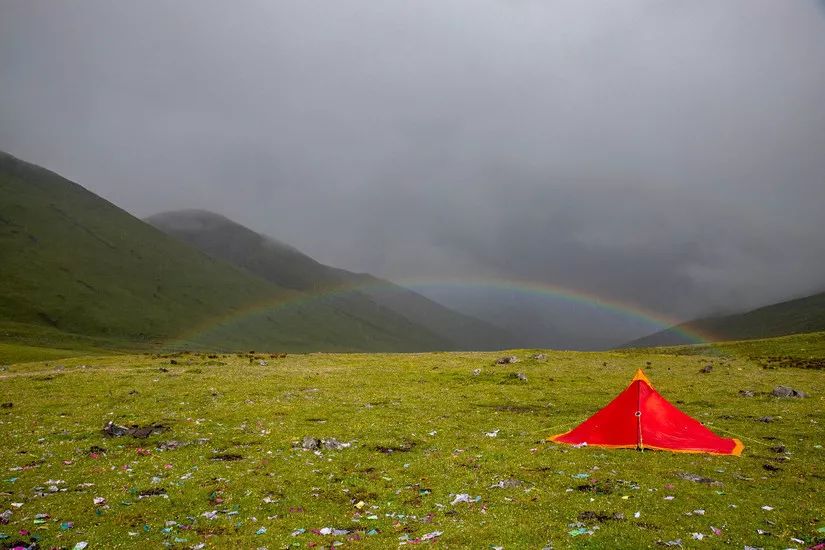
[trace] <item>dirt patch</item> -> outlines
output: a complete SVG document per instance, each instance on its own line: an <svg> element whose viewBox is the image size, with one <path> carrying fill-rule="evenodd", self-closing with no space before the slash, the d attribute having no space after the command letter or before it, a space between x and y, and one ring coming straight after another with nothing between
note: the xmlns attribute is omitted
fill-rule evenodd
<svg viewBox="0 0 825 550"><path fill-rule="evenodd" d="M141 498L156 496L166 495L167 493L166 489L162 488L149 488L151 489L146 489L138 492L138 497Z"/></svg>
<svg viewBox="0 0 825 550"><path fill-rule="evenodd" d="M604 523L610 521L625 521L625 516L621 513L612 513L592 511L583 511L578 516L578 520L584 522L591 522Z"/></svg>
<svg viewBox="0 0 825 550"><path fill-rule="evenodd" d="M244 458L241 454L227 453L215 455L210 458L211 460L220 461L238 461Z"/></svg>
<svg viewBox="0 0 825 550"><path fill-rule="evenodd" d="M592 480L584 484L575 487L576 490L582 492L589 492L606 495L614 492L616 483L612 480L607 479L605 480Z"/></svg>
<svg viewBox="0 0 825 550"><path fill-rule="evenodd" d="M825 358L803 358L787 356L771 356L773 357L761 358L758 359L764 369L793 368L816 370L825 370Z"/></svg>

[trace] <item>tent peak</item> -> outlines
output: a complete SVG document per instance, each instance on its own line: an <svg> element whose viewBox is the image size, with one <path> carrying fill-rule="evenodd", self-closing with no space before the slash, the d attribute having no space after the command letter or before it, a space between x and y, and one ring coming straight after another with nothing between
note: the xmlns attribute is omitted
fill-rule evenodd
<svg viewBox="0 0 825 550"><path fill-rule="evenodd" d="M638 368L632 380L632 382L639 380L643 381L649 385L651 385L650 382L646 376L641 368Z"/></svg>

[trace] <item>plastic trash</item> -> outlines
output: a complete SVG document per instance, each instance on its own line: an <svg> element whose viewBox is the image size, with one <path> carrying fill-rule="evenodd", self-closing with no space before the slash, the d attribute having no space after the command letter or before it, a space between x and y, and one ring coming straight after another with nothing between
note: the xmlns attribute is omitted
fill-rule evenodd
<svg viewBox="0 0 825 550"><path fill-rule="evenodd" d="M467 503L478 502L481 500L481 496L471 497L469 494L464 493L460 494L457 494L451 503L451 505L455 505L462 502Z"/></svg>

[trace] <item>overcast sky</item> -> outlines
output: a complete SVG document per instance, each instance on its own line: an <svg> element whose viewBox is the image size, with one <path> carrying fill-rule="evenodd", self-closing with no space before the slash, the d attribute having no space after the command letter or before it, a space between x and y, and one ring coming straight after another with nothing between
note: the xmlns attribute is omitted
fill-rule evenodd
<svg viewBox="0 0 825 550"><path fill-rule="evenodd" d="M182 207L211 209L295 246L326 263L392 278L487 276L550 282L641 305L678 318L756 305L825 289L825 7L815 0L624 0L620 2L561 0L180 1L2 0L0 7L0 149L55 170L139 216Z"/></svg>

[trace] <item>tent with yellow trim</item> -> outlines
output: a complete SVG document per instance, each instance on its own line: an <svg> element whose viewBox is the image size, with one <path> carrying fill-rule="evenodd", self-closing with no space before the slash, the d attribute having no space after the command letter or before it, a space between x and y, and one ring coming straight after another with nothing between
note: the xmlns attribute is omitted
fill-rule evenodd
<svg viewBox="0 0 825 550"><path fill-rule="evenodd" d="M654 389L640 368L628 387L606 406L575 428L567 432L547 438L558 443L619 448L651 449L678 452L703 453L739 456L744 448L740 440L720 437L693 418L685 414L669 402Z"/></svg>

